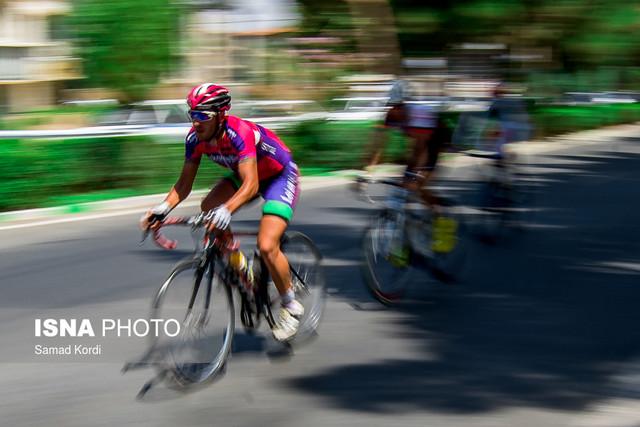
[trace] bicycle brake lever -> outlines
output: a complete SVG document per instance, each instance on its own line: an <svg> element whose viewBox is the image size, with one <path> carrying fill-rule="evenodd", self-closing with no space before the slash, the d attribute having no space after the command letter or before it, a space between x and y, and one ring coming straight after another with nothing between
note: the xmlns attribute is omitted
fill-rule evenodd
<svg viewBox="0 0 640 427"><path fill-rule="evenodd" d="M162 222L166 216L167 215L162 215L154 214L150 216L150 221L147 227L142 233L141 239L139 243L140 246L142 246L147 238L149 234L151 231L151 225L156 223L158 221Z"/></svg>
<svg viewBox="0 0 640 427"><path fill-rule="evenodd" d="M141 239L139 243L139 246L143 246L149 234L150 230L149 227L142 232Z"/></svg>

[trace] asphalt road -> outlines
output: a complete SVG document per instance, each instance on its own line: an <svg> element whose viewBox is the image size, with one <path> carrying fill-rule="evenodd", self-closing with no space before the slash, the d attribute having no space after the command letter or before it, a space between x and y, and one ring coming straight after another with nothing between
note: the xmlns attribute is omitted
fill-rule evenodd
<svg viewBox="0 0 640 427"><path fill-rule="evenodd" d="M120 375L121 365L145 349L143 340L106 342L102 361L43 362L33 356L34 318L146 318L150 299L173 263L190 252L188 237L178 231L184 245L174 252L164 252L150 245L138 247L137 215L129 214L110 218L0 231L0 342L0 424L10 426L300 426L608 426L640 426L640 412L636 403L640 395L640 245L640 140L627 135L598 140L575 141L557 150L529 154L530 172L536 180L535 214L525 229L495 246L472 242L463 283L447 287L425 276L416 283L406 304L385 310L366 293L358 271L360 235L373 208L355 199L344 186L333 186L304 193L292 227L311 235L326 257L329 297L318 339L283 357L266 332L250 337L238 327L233 354L225 376L206 387L182 394L157 385L143 400L135 400L136 392L154 374L149 368ZM471 168L456 168L443 175L442 186L463 201L472 196L469 183L448 178L471 178ZM242 226L255 226L259 211L253 206L234 220Z"/></svg>

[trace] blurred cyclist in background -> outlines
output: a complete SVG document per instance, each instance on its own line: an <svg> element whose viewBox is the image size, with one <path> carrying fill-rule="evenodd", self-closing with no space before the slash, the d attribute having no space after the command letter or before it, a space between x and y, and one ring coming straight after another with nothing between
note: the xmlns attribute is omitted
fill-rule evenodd
<svg viewBox="0 0 640 427"><path fill-rule="evenodd" d="M500 83L495 87L492 101L487 114L489 122L494 121L497 125L497 129L490 135L493 141L493 147L488 147L495 151L498 156L499 160L505 159L505 146L510 143L528 140L531 136L532 130L525 102L520 98L514 96L511 89L504 83Z"/></svg>
<svg viewBox="0 0 640 427"><path fill-rule="evenodd" d="M259 194L265 199L257 240L257 246L281 296L282 307L278 315L277 325L273 330L274 337L279 340L287 340L296 333L304 308L296 299L292 286L288 260L280 248L280 241L292 217L299 195L299 173L289 148L271 131L257 124L228 114L231 104L231 96L225 87L209 83L204 83L193 88L187 96L188 114L193 125L185 140L185 161L179 178L162 203L148 211L141 219L141 227L156 229L161 225L155 218L163 218L190 194L200 163L202 155L231 170L230 174L217 183L201 203L201 210L212 215L211 227L220 230L228 229L232 214Z"/></svg>
<svg viewBox="0 0 640 427"><path fill-rule="evenodd" d="M369 151L365 170L369 173L374 165L379 163L386 144L388 140L388 130L395 128L400 130L410 139L410 148L403 180L405 188L419 193L421 198L427 206L437 209L437 199L428 188L428 183L432 180L439 156L447 140L447 129L434 106L422 103L409 102L409 84L404 80L396 80L390 92L387 104L389 108L383 124L378 125L374 133L371 147Z"/></svg>

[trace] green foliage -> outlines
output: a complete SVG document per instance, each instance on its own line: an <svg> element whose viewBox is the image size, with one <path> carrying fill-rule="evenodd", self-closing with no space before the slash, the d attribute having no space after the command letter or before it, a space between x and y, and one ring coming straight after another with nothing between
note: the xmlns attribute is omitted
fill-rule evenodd
<svg viewBox="0 0 640 427"><path fill-rule="evenodd" d="M115 137L111 138L56 140L0 140L0 181L4 183L0 188L0 211L49 205L51 200L58 200L61 196L125 190L140 194L168 191L175 182L180 172L184 156L184 147L180 143L162 144L148 137ZM195 184L196 188L207 188L223 173L223 169L212 165L203 164Z"/></svg>
<svg viewBox="0 0 640 427"><path fill-rule="evenodd" d="M304 122L288 132L281 132L281 136L284 141L291 149L298 164L307 168L323 168L329 170L357 168L362 168L366 149L371 140L373 133L373 122L364 121L360 122ZM405 154L406 141L399 132L391 132L390 140L386 147L384 161L399 161Z"/></svg>
<svg viewBox="0 0 640 427"><path fill-rule="evenodd" d="M612 104L610 105L576 106L538 107L533 112L532 117L539 136L548 136L577 131L591 129L614 124L632 122L640 120L640 104Z"/></svg>
<svg viewBox="0 0 640 427"><path fill-rule="evenodd" d="M354 28L348 2L343 0L329 0L320 2L315 0L297 0L301 7L303 23L300 27L300 32L306 35L312 35L325 34L339 32L349 32Z"/></svg>
<svg viewBox="0 0 640 427"><path fill-rule="evenodd" d="M390 0L396 20L397 30L404 55L422 56L435 54L441 55L455 44L465 42L505 43L508 47L525 49L533 47L552 48L553 61L558 61L562 70L571 72L615 66L634 67L640 54L640 45L636 36L640 14L637 3L624 0L593 1L567 0L464 0L453 2L423 2L415 0ZM606 89L616 90L615 86Z"/></svg>
<svg viewBox="0 0 640 427"><path fill-rule="evenodd" d="M122 101L129 102L143 99L151 87L156 84L160 77L171 69L174 53L171 46L179 39L178 34L179 7L170 0L146 0L142 3L125 0L76 0L70 22L75 30L76 44L84 61L84 71L88 78L87 84L91 86L101 86L117 90L122 96Z"/></svg>
<svg viewBox="0 0 640 427"><path fill-rule="evenodd" d="M486 22L500 22L504 23L505 20L511 20L516 19L525 12L525 2L514 0L510 1L498 0L477 0L465 3L454 6L453 11L457 15L475 20L483 20Z"/></svg>

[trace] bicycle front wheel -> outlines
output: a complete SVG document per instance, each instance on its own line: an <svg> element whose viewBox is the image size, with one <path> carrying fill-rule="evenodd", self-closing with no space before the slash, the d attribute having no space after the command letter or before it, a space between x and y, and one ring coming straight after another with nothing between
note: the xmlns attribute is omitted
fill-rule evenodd
<svg viewBox="0 0 640 427"><path fill-rule="evenodd" d="M173 384L182 387L203 382L214 377L222 371L231 350L235 318L233 300L230 286L221 279L219 275L212 271L213 265L200 266L200 259L182 261L172 271L159 290L152 305L151 316L152 321L168 325L178 325L167 328L164 333L154 337L153 348L160 363L156 366L165 373L169 372Z"/></svg>
<svg viewBox="0 0 640 427"><path fill-rule="evenodd" d="M405 294L410 283L410 274L411 250L402 225L399 224L397 212L385 209L377 214L371 224L365 231L363 241L363 276L368 289L377 300L386 305L391 305L400 301Z"/></svg>

